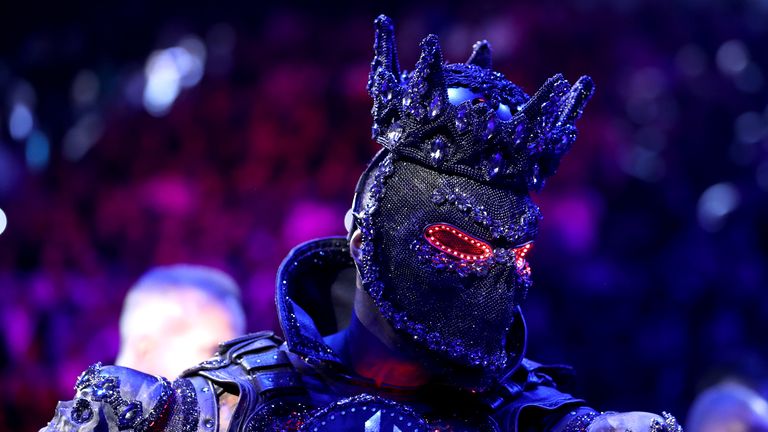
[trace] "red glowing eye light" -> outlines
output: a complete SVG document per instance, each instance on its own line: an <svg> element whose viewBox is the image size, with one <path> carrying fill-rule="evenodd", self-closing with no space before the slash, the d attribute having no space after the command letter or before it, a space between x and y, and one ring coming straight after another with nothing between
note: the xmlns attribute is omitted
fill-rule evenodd
<svg viewBox="0 0 768 432"><path fill-rule="evenodd" d="M451 225L439 223L427 226L424 231L424 238L434 247L445 253L458 258L470 261L475 261L487 259L493 254L492 249L489 244L471 236Z"/></svg>
<svg viewBox="0 0 768 432"><path fill-rule="evenodd" d="M531 249L532 249L533 243L528 243L516 249L515 250L515 255L517 259L524 259Z"/></svg>

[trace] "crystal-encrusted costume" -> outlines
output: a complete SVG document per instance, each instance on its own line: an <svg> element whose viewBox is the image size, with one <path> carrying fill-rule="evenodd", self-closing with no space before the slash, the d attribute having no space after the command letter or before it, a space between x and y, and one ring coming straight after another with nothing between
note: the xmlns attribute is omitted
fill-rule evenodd
<svg viewBox="0 0 768 432"><path fill-rule="evenodd" d="M78 379L76 400L60 403L55 417L46 430L51 431L219 431L219 410L217 396L226 393L239 395L238 405L229 423L229 431L479 431L544 430L572 412L595 412L581 407L584 402L561 391L557 386L569 379L570 369L563 366L545 366L523 359L495 384L482 391L456 388L446 384L437 384L415 389L380 386L348 370L322 337L340 327L336 317L350 313L355 288L353 266L346 238L327 238L313 241L295 248L283 263L278 279L277 301L285 342L269 332L256 333L223 343L215 357L187 371L173 383L126 368L94 365ZM525 327L522 318L514 329L515 337L525 344Z"/></svg>
<svg viewBox="0 0 768 432"><path fill-rule="evenodd" d="M229 431L356 431L367 432L464 431L584 431L601 415L564 391L571 371L566 366L544 366L525 358L526 332L521 303L532 283L526 256L537 232L540 213L528 193L541 188L575 140L575 123L592 92L592 81L584 76L572 86L560 75L550 79L531 97L492 69L489 44L478 42L466 64L444 64L437 38L431 34L421 44L421 57L412 72L401 71L397 61L393 27L387 16L376 19L375 54L367 90L374 100L372 136L383 146L360 179L353 204L353 232L360 231L360 257L352 259L349 238L321 238L296 247L283 262L278 275L276 301L285 341L266 331L224 343L215 357L189 370L173 383L123 368L92 366L78 381L75 401L61 403L48 430L211 431L221 430L220 408L229 395L237 395L237 405L227 422ZM420 387L394 387L359 375L325 337L344 330L357 315L352 306L359 289L370 297L378 314L404 342L444 371ZM672 416L656 422L650 430L677 431Z"/></svg>

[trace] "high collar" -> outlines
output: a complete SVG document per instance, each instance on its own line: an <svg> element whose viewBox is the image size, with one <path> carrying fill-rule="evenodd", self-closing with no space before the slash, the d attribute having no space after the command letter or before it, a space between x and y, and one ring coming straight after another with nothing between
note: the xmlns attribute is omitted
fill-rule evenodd
<svg viewBox="0 0 768 432"><path fill-rule="evenodd" d="M352 312L355 288L355 272L354 263L349 252L348 241L343 237L328 237L309 241L292 249L279 268L277 278L276 301L279 318L286 342L289 350L307 359L341 363L340 357L324 342L323 337L336 332L345 327Z"/></svg>
<svg viewBox="0 0 768 432"><path fill-rule="evenodd" d="M327 237L309 241L297 246L291 250L280 266L277 277L276 301L279 318L288 349L311 362L332 362L338 365L342 364L341 359L322 338L337 332L347 326L353 310L356 276L355 266L350 254L348 240L344 237ZM522 312L517 306L515 322L510 330L508 341L511 359L507 374L511 374L523 359L526 347L527 331Z"/></svg>

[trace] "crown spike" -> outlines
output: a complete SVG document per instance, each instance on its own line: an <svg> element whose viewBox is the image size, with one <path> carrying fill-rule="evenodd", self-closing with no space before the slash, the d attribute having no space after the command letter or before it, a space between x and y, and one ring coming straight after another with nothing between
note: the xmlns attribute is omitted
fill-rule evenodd
<svg viewBox="0 0 768 432"><path fill-rule="evenodd" d="M400 71L396 48L395 44L394 27L391 19L385 15L381 15L374 21L375 29L374 54L374 58L371 65L371 76L369 82L369 92L373 76L377 70L381 69L392 74L399 79L400 75Z"/></svg>
<svg viewBox="0 0 768 432"><path fill-rule="evenodd" d="M487 40L477 41L473 46L473 51L466 63L468 65L473 65L491 70L492 68L492 52L490 44Z"/></svg>
<svg viewBox="0 0 768 432"><path fill-rule="evenodd" d="M411 84L419 84L414 82L416 79L421 78L427 80L430 85L435 84L442 81L443 69L443 64L441 49L437 35L431 34L422 40L420 45L421 51L420 57L415 66L411 80ZM410 85L411 89L415 85Z"/></svg>
<svg viewBox="0 0 768 432"><path fill-rule="evenodd" d="M447 103L447 89L443 75L443 60L439 41L436 35L430 34L420 43L421 51L420 57L407 84L406 94L403 99L403 109L417 119L422 119L427 114L432 118L437 117Z"/></svg>
<svg viewBox="0 0 768 432"><path fill-rule="evenodd" d="M521 116L533 119L540 115L543 105L547 103L552 97L558 87L562 86L562 84L566 82L562 74L558 73L546 81L539 89L521 108L519 113L515 117Z"/></svg>
<svg viewBox="0 0 768 432"><path fill-rule="evenodd" d="M558 125L563 125L572 124L580 118L584 107L594 92L594 84L591 78L587 76L581 76L571 88L562 103L559 112Z"/></svg>
<svg viewBox="0 0 768 432"><path fill-rule="evenodd" d="M381 14L375 21L374 55L371 66L367 88L369 94L374 100L372 115L374 119L371 132L373 138L379 140L382 136L385 128L389 127L397 115L397 106L402 92L400 71L395 44L394 27L390 18Z"/></svg>

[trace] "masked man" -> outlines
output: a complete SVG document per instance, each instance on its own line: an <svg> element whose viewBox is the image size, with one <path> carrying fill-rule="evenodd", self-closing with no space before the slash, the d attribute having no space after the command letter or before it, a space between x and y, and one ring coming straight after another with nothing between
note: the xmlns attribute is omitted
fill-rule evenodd
<svg viewBox="0 0 768 432"><path fill-rule="evenodd" d="M543 366L525 358L526 330L520 304L532 283L526 255L537 232L540 215L528 192L540 189L575 140L575 123L594 88L586 76L571 86L559 75L549 79L532 98L492 69L489 44L478 42L466 64L444 64L437 38L431 34L421 43L421 56L412 72L401 71L397 62L392 23L384 15L376 20L375 52L368 88L373 100L373 137L383 146L360 179L351 212L348 238L323 238L296 247L283 263L277 278L277 303L285 342L266 331L223 343L215 357L188 371L173 383L128 369L94 365L78 378L76 399L60 404L49 430L296 431L636 431L682 431L672 416L646 413L598 413L560 388L570 372L567 368Z"/></svg>

